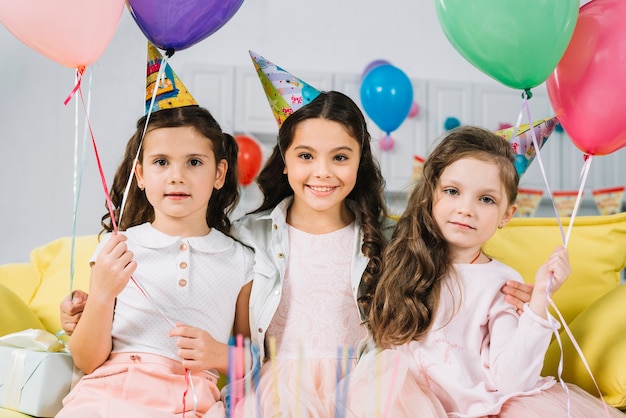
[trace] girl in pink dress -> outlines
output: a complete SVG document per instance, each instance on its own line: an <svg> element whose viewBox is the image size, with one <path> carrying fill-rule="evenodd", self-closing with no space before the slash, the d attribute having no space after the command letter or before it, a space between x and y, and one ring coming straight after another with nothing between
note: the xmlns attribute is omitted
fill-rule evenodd
<svg viewBox="0 0 626 418"><path fill-rule="evenodd" d="M514 216L518 179L510 144L489 131L474 127L462 127L452 131L433 151L425 163L422 177L410 195L408 205L384 254L383 272L369 312L369 322L375 344L382 352L371 351L362 358L351 377L347 416L369 416L367 407L377 394L375 387L384 385L387 416L400 417L420 416L421 406L418 402L427 388L435 394L449 417L577 417L623 416L615 409L609 408L606 416L601 401L573 385L561 386L551 377L540 377L544 356L557 322L547 311L549 296L559 289L571 272L567 252L562 246L556 249L537 273L531 298L520 317L504 299L500 289L507 278L523 279L515 271L485 254L481 246ZM568 400L572 402L568 416Z"/></svg>

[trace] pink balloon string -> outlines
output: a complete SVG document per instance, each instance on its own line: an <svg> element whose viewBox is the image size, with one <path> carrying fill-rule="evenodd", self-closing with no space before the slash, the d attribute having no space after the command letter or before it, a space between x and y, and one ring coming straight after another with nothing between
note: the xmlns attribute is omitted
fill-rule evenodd
<svg viewBox="0 0 626 418"><path fill-rule="evenodd" d="M64 101L64 105L67 105L72 98L76 93L76 92L80 90L81 84L82 76L85 70L84 66L76 68L76 80L75 85L69 94Z"/></svg>
<svg viewBox="0 0 626 418"><path fill-rule="evenodd" d="M78 94L86 116L86 126L90 135L93 148L103 189L105 195L107 206L111 220L114 234L118 233L118 226L115 219L114 210L101 161L92 127L90 121L81 88L81 81L85 68L81 67L76 70L76 83L70 94L63 103L67 105L74 95ZM142 294L153 306L157 312L164 320L167 324L174 328L175 324L169 319L168 319L148 293L138 282L132 275L130 279ZM183 397L183 418L184 418L186 407L186 395L190 387L193 394L194 404L193 408L194 416L197 409L197 397L193 385L191 377L191 371L185 368L186 382L186 388Z"/></svg>

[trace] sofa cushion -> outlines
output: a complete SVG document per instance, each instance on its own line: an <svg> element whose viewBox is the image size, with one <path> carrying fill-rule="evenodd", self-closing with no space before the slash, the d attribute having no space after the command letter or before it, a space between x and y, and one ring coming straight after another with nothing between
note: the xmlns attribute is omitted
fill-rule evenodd
<svg viewBox="0 0 626 418"><path fill-rule="evenodd" d="M71 238L65 237L51 242L41 247L34 249L31 253L31 263L35 265L41 278L41 283L38 290L30 304L30 308L39 318L48 331L54 334L61 329L59 307L61 301L70 291ZM77 236L75 244L75 267L72 289L88 290L90 270L89 261L94 252L98 242L97 235Z"/></svg>
<svg viewBox="0 0 626 418"><path fill-rule="evenodd" d="M8 263L0 266L0 284L1 284L9 288L27 304L32 300L40 284L40 277L36 268L32 263Z"/></svg>
<svg viewBox="0 0 626 418"><path fill-rule="evenodd" d="M0 322L0 336L32 328L41 329L45 329L43 325L26 304L18 295L4 285L0 284L0 318L3 318Z"/></svg>
<svg viewBox="0 0 626 418"><path fill-rule="evenodd" d="M607 404L626 410L626 285L622 285L599 299L572 321L569 327L585 358L603 396ZM598 392L581 359L565 330L560 333L563 349L563 371L561 376L564 381L574 383L592 394L598 396ZM561 350L558 341L554 340L547 351L543 374L557 376L557 366L560 358Z"/></svg>
<svg viewBox="0 0 626 418"><path fill-rule="evenodd" d="M572 274L555 294L553 300L565 319L569 323L590 304L619 285L621 271L626 265L626 212L615 215L576 217L568 245ZM544 263L555 248L562 243L561 233L556 218L514 218L502 229L495 234L485 246L485 251L491 256L519 271L526 282L534 282L535 274L540 265ZM563 217L563 228L566 233L569 219Z"/></svg>

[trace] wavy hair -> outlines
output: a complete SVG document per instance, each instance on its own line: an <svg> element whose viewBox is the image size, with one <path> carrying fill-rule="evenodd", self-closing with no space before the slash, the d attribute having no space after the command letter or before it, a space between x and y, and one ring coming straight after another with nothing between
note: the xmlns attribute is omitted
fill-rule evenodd
<svg viewBox="0 0 626 418"><path fill-rule="evenodd" d="M229 216L237 204L239 199L237 171L237 156L238 148L235 139L230 135L222 132L221 127L208 110L198 106L187 106L177 108L160 110L151 114L146 132L161 128L178 127L193 127L211 142L216 161L224 159L229 163L223 187L219 189L214 189L207 206L206 219L208 226L219 230L225 234L229 234L230 224ZM122 201L126 185L133 169L134 161L139 150L138 161L142 161L144 150L139 148L142 141L147 115L137 121L136 130L128 142L122 161L115 174L110 193L115 219L119 218ZM137 225L154 220L154 209L146 197L145 193L138 188L135 176L133 176L119 229L124 230ZM113 232L113 224L107 205L107 211L100 221L104 232Z"/></svg>
<svg viewBox="0 0 626 418"><path fill-rule="evenodd" d="M310 119L324 119L341 124L354 139L360 144L361 154L355 186L346 198L355 202L357 215L361 218L361 226L364 238L361 250L369 259L368 265L362 276L358 300L362 315L366 317L381 268L381 255L386 242L381 227L383 220L387 215L384 199L384 182L379 165L372 153L370 143L371 139L363 114L354 101L342 93L335 91L323 92L315 99L292 114L284 121L279 130L277 143L257 179L258 185L264 196L262 204L252 213L257 213L265 210L272 209L286 197L293 196L294 192L288 182L287 175L283 173L285 166L282 151L287 150L291 144L297 127L301 122Z"/></svg>
<svg viewBox="0 0 626 418"><path fill-rule="evenodd" d="M373 299L369 320L374 340L379 347L384 348L420 339L429 329L438 306L443 282L453 271L448 246L432 215L433 202L440 178L444 170L455 161L470 157L496 164L499 168L501 180L505 188L510 206L514 204L517 194L519 178L514 165L515 157L509 143L490 131L477 127L465 126L452 130L431 153L423 166L423 175L416 184L409 197L407 207L398 222L392 238L383 255L383 271Z"/></svg>

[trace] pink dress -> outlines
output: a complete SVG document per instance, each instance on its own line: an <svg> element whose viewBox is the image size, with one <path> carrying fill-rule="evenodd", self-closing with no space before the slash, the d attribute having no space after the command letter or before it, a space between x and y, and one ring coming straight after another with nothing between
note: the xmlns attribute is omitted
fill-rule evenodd
<svg viewBox="0 0 626 418"><path fill-rule="evenodd" d="M336 416L333 398L338 383L355 365L357 347L368 334L361 322L359 312L353 294L350 277L352 254L354 246L354 225L349 225L344 228L327 234L314 235L289 227L289 256L282 296L279 307L268 329L266 341L275 340L275 355L271 353L270 344L266 343L271 358L261 367L261 375L257 391L237 405L236 417L278 417L327 418Z"/></svg>
<svg viewBox="0 0 626 418"><path fill-rule="evenodd" d="M607 415L600 400L572 385L568 385L571 404L571 416L567 410L568 394L552 377L540 377L544 354L552 334L552 327L548 321L536 315L527 307L522 315L518 316L514 307L506 303L500 290L507 279L522 280L518 273L501 263L492 261L485 264L469 264L455 265L458 280L452 278L442 288L438 311L429 332L421 339L377 353L368 353L360 360L352 377L350 406L366 411L361 404L371 401L377 385L386 394L383 398L390 417L405 417L422 416L421 407L414 399L420 399L427 388L439 399L449 417L504 417L508 418L545 417L624 417L617 409L607 408Z"/></svg>

